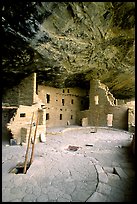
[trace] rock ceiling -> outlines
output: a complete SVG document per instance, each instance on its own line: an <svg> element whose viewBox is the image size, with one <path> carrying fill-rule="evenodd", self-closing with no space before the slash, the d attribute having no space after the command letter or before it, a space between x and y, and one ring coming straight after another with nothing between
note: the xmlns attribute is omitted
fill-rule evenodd
<svg viewBox="0 0 137 204"><path fill-rule="evenodd" d="M113 95L117 98L125 99L128 98L134 98L135 92L135 7L135 2L38 2L17 2L14 4L10 1L3 1L2 6L2 75L3 91L8 88L19 83L21 79L22 79L32 72L36 72L38 83L56 87L72 87L76 86L88 88L89 86L89 80L95 78L106 84Z"/></svg>

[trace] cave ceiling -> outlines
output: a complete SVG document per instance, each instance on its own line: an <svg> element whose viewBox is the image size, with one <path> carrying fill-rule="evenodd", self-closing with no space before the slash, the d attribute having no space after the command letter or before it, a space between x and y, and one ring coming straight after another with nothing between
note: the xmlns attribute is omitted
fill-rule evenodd
<svg viewBox="0 0 137 204"><path fill-rule="evenodd" d="M25 77L34 72L37 72L37 83L60 88L78 86L84 88L89 88L89 81L92 79L98 79L103 83L107 85L114 97L124 99L129 98L134 98L135 92L135 2L22 2L17 2L14 4L10 1L3 1L2 6L2 29L1 33L2 43L2 77L3 93L4 90L17 84Z"/></svg>

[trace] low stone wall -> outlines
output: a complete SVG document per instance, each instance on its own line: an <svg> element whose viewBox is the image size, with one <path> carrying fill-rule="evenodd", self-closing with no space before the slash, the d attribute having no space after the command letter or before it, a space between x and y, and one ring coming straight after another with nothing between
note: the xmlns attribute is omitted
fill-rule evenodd
<svg viewBox="0 0 137 204"><path fill-rule="evenodd" d="M21 127L20 132L20 144L27 144L28 142L28 140L30 132L30 126L25 126L27 127ZM36 136L35 141L35 143L41 142L41 137L42 135L45 136L45 140L46 138L46 132L45 125L38 125L37 128ZM34 137L36 126L32 126L31 133L31 142L34 142Z"/></svg>
<svg viewBox="0 0 137 204"><path fill-rule="evenodd" d="M90 105L89 112L90 112L88 120L89 120L89 125L94 126L100 126L102 127L111 126L112 123L112 127L120 129L128 130L128 107L123 105L115 105L115 99L108 89L105 85L101 84L99 80L92 80L90 84ZM98 101L95 101L95 99L98 99ZM111 118L109 117L110 115L111 117Z"/></svg>
<svg viewBox="0 0 137 204"><path fill-rule="evenodd" d="M20 137L28 136L32 117L33 111L34 113L33 122L36 126L37 114L41 114L41 111L37 111L40 109L40 104L36 104L32 106L19 106L19 107L15 116L12 118L11 119L7 126L10 131L11 129L12 135L13 133L13 138L16 139L18 145L19 144L22 142L22 138ZM46 115L40 115L39 117L40 119L40 124L42 125L38 125L38 130L37 132L39 133L39 129L42 128L40 131L45 132L46 130L46 125L45 121L46 119ZM24 142L27 142L25 141L27 140L23 139ZM24 129L21 128L26 128L26 130ZM45 114L45 110L44 113ZM43 118L43 122L42 120Z"/></svg>

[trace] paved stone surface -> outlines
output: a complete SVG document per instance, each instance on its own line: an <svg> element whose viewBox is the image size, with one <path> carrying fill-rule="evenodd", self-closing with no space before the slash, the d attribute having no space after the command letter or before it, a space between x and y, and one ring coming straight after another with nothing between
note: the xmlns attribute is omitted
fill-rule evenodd
<svg viewBox="0 0 137 204"><path fill-rule="evenodd" d="M46 143L39 143L35 145L34 154L34 159L26 174L20 173L17 174L8 172L19 163L25 161L26 145L22 146L14 145L16 146L10 146L3 142L2 149L2 202L131 202L135 201L135 159L129 147L132 140L132 136L129 132L108 128L98 128L96 133L92 133L92 127L82 127L73 126L65 128L48 128L47 131ZM75 146L79 147L77 151L68 150L69 145ZM30 147L29 156L30 160L30 156L31 148Z"/></svg>

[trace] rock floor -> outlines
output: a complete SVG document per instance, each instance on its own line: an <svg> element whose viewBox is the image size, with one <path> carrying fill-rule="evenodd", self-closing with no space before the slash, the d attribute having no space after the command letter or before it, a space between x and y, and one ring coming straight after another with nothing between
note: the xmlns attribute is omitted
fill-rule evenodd
<svg viewBox="0 0 137 204"><path fill-rule="evenodd" d="M39 143L35 144L34 153L34 160L25 174L21 173L10 173L9 171L21 162L23 163L25 159L26 145L21 146L17 145L10 146L3 143L2 146L2 202L131 202L135 201L135 159L130 146L132 139L132 134L125 131L108 128L98 128L96 133L93 132L93 127L77 127L64 128L51 128L47 129L46 143ZM30 146L29 157L30 158L31 147Z"/></svg>

